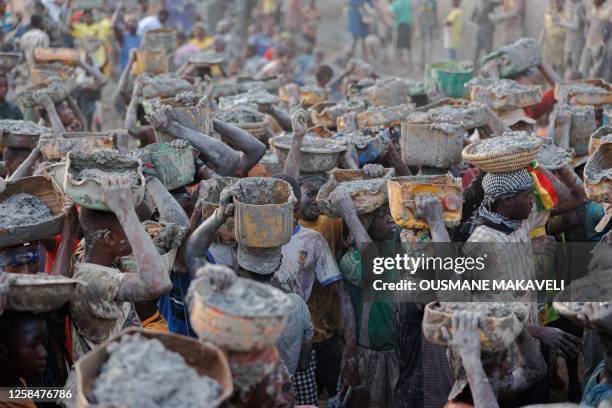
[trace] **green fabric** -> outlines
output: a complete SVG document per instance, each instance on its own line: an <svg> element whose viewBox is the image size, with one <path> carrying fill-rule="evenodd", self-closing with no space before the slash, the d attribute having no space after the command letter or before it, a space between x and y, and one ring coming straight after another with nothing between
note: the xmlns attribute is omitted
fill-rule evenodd
<svg viewBox="0 0 612 408"><path fill-rule="evenodd" d="M345 281L345 286L353 307L357 324L358 342L361 346L378 351L392 350L397 348L399 333L396 316L396 304L392 301L385 299L385 293L376 292L376 301L369 303L364 302L364 295L362 275L362 264L360 252L357 248L351 247L348 251L340 260L338 265ZM398 272L394 270L381 275L385 281L397 280ZM385 251L389 256L393 254L394 241L388 241L385 245Z"/></svg>
<svg viewBox="0 0 612 408"><path fill-rule="evenodd" d="M587 241L592 242L599 242L603 237L609 230L609 227L607 227L600 233L596 233L595 228L604 216L605 212L603 205L600 203L589 201L585 205L585 233Z"/></svg>
<svg viewBox="0 0 612 408"><path fill-rule="evenodd" d="M390 11L394 14L395 18L395 23L397 27L401 24L412 25L412 0L395 0L390 6Z"/></svg>
<svg viewBox="0 0 612 408"><path fill-rule="evenodd" d="M425 30L430 30L437 25L437 0L420 0L418 10L419 10L420 24L421 28Z"/></svg>
<svg viewBox="0 0 612 408"><path fill-rule="evenodd" d="M21 111L18 106L6 102L1 104L0 105L0 119L6 119L21 120L23 119L23 115Z"/></svg>

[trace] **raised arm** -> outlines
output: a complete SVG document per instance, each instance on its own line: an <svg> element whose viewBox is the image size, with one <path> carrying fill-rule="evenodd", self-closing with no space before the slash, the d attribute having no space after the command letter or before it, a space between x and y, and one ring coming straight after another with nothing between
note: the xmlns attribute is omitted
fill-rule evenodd
<svg viewBox="0 0 612 408"><path fill-rule="evenodd" d="M8 179L10 181L15 181L21 178L26 177L30 174L32 169L37 161L42 157L40 147L38 146L32 150L28 156Z"/></svg>
<svg viewBox="0 0 612 408"><path fill-rule="evenodd" d="M203 222L190 236L185 246L185 257L186 263L191 275L195 275L196 271L207 263L206 256L207 252L215 237L216 232L223 224L227 218L233 215L234 207L232 200L231 189L227 189L222 192L220 200L220 206L216 209L214 214Z"/></svg>
<svg viewBox="0 0 612 408"><path fill-rule="evenodd" d="M304 109L300 108L293 114L291 121L293 132L291 146L284 167L283 172L297 180L299 180L301 163L301 149L303 140L307 130L308 114Z"/></svg>
<svg viewBox="0 0 612 408"><path fill-rule="evenodd" d="M150 117L153 125L157 128L165 131L175 137L186 140L192 144L196 149L200 151L205 161L212 164L216 172L223 176L233 176L238 168L241 159L240 154L221 141L182 125L175 120L173 114L169 111L164 110L155 112Z"/></svg>
<svg viewBox="0 0 612 408"><path fill-rule="evenodd" d="M569 166L566 164L554 173L552 173L542 167L544 173L551 181L557 191L558 201L559 203L555 209L553 209L552 214L555 215L566 213L586 203L588 199L584 190L584 186L581 180Z"/></svg>
<svg viewBox="0 0 612 408"><path fill-rule="evenodd" d="M57 254L50 275L62 275L67 276L70 269L70 263L73 252L73 241L78 238L79 228L78 214L75 207L71 203L64 208L65 218L61 236L61 240Z"/></svg>
<svg viewBox="0 0 612 408"><path fill-rule="evenodd" d="M168 223L172 223L180 225L186 228L190 227L189 218L181 206L168 191L158 178L152 177L147 181L146 186L154 201L159 213L161 221Z"/></svg>
<svg viewBox="0 0 612 408"><path fill-rule="evenodd" d="M473 312L454 312L452 319L452 334L443 327L443 335L454 350L461 358L462 365L465 371L474 403L474 408L499 408L496 396L490 384L484 369L481 359L481 342L478 330L479 319L479 315Z"/></svg>
<svg viewBox="0 0 612 408"><path fill-rule="evenodd" d="M130 182L127 177L105 177L100 184L104 201L115 214L121 225L131 246L136 263L137 273L129 273L124 277L116 297L116 301L128 301L135 302L155 299L171 290L172 284L165 268L163 260L146 230L139 220L134 208Z"/></svg>
<svg viewBox="0 0 612 408"><path fill-rule="evenodd" d="M278 107L274 105L260 105L260 111L264 113L268 114L274 118L279 124L283 131L288 132L292 131L292 124L290 116L284 111Z"/></svg>
<svg viewBox="0 0 612 408"><path fill-rule="evenodd" d="M79 61L79 66L89 75L94 79L96 89L103 87L108 81L106 77L102 73L99 69L88 63L83 59Z"/></svg>
<svg viewBox="0 0 612 408"><path fill-rule="evenodd" d="M234 174L237 177L245 177L250 169L257 164L266 152L266 145L246 131L240 128L219 120L213 119L214 130L220 134L222 138L230 141L232 145L242 152L238 166Z"/></svg>
<svg viewBox="0 0 612 408"><path fill-rule="evenodd" d="M65 128L58 114L54 103L47 93L41 90L33 93L33 98L37 104L43 108L46 112L54 134L58 135L65 132Z"/></svg>
<svg viewBox="0 0 612 408"><path fill-rule="evenodd" d="M118 93L122 98L125 104L130 103L130 95L128 91L128 84L133 63L135 62L136 54L136 49L131 49L129 55L129 59L122 73L117 87ZM135 81L136 83L139 81Z"/></svg>

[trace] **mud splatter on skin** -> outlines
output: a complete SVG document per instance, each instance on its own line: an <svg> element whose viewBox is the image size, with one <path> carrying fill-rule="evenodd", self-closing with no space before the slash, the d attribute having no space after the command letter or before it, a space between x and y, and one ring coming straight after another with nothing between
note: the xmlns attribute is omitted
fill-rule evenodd
<svg viewBox="0 0 612 408"><path fill-rule="evenodd" d="M32 225L34 225L49 221L53 218L52 210L42 201L36 197L26 193L20 193L0 202L0 228L5 228Z"/></svg>
<svg viewBox="0 0 612 408"><path fill-rule="evenodd" d="M509 132L502 135L502 136L485 139L476 145L472 153L477 154L501 152L513 153L532 149L537 147L541 142L540 140L526 132Z"/></svg>
<svg viewBox="0 0 612 408"><path fill-rule="evenodd" d="M102 150L89 154L79 152L75 152L70 155L70 163L69 170L75 180L81 180L87 178L99 180L105 176L127 176L133 185L138 185L141 179L138 173L139 163L131 158L120 154L119 152L110 150Z"/></svg>
<svg viewBox="0 0 612 408"><path fill-rule="evenodd" d="M180 354L167 350L159 340L143 338L139 335L123 336L119 343L113 343L108 346L110 356L103 366L89 398L96 403L111 404L117 406L128 406L134 408L181 408L193 405L194 400L201 406L211 406L222 390L221 385L210 377L198 375L195 369L189 366Z"/></svg>

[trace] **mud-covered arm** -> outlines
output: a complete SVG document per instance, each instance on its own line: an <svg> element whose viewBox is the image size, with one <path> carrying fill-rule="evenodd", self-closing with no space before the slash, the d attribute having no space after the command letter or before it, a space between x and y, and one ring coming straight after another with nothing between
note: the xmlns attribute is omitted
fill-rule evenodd
<svg viewBox="0 0 612 408"><path fill-rule="evenodd" d="M91 76L95 80L96 89L103 87L108 81L108 80L97 67L89 64L84 60L79 60L79 66L85 70L87 74Z"/></svg>
<svg viewBox="0 0 612 408"><path fill-rule="evenodd" d="M73 111L76 118L78 122L80 122L83 130L86 130L85 129L87 125L87 121L85 117L80 108L74 99L70 96L66 99L66 101L71 110Z"/></svg>
<svg viewBox="0 0 612 408"><path fill-rule="evenodd" d="M562 80L561 76L555 71L551 65L543 61L542 61L538 67L539 70L542 75L549 84L549 85L553 86L556 84L561 82Z"/></svg>
<svg viewBox="0 0 612 408"><path fill-rule="evenodd" d="M124 125L125 128L131 135L136 136L139 131L137 124L137 110L140 100L141 84L137 81L134 85L133 91L125 114Z"/></svg>
<svg viewBox="0 0 612 408"><path fill-rule="evenodd" d="M355 205L349 193L346 191L336 189L331 193L329 198L332 205L335 210L344 220L358 248L373 242L367 231L359 219Z"/></svg>
<svg viewBox="0 0 612 408"><path fill-rule="evenodd" d="M416 212L418 217L427 221L432 239L433 243L448 243L452 242L445 225L443 217L444 214L442 205L437 198L429 196L422 196L420 195L416 197Z"/></svg>
<svg viewBox="0 0 612 408"><path fill-rule="evenodd" d="M75 207L74 208L71 202L65 209L65 216L64 225L62 231L61 240L57 254L50 274L58 276L59 275L67 276L70 268L71 257L73 253L73 243L75 239L77 239L79 232L79 227L78 214Z"/></svg>
<svg viewBox="0 0 612 408"><path fill-rule="evenodd" d="M131 246L136 263L137 273L128 273L123 279L116 297L116 301L143 301L155 299L170 291L172 286L162 258L144 227L140 222L134 208L133 198L129 179L125 177L111 177L102 178L101 188L104 201L115 214Z"/></svg>
<svg viewBox="0 0 612 408"><path fill-rule="evenodd" d="M444 327L442 327L443 335L456 353L460 356L463 367L465 371L474 403L474 408L499 408L496 396L489 382L481 360L481 342L478 329L479 321L479 315L473 312L454 312L452 319L452 334Z"/></svg>
<svg viewBox="0 0 612 408"><path fill-rule="evenodd" d="M546 364L540 350L540 347L536 340L529 334L528 330L524 330L516 340L517 346L517 362L518 367L512 374L514 385L517 391L524 390L546 376L547 368Z"/></svg>
<svg viewBox="0 0 612 408"><path fill-rule="evenodd" d="M552 173L544 168L540 167L541 171L549 178L557 191L558 203L557 207L552 210L552 215L564 214L584 204L588 201L582 181L569 166L566 164L555 172L557 173Z"/></svg>
<svg viewBox="0 0 612 408"><path fill-rule="evenodd" d="M346 385L358 385L360 381L358 370L357 356L358 350L357 346L356 327L356 320L354 310L349 295L345 289L343 281L341 280L330 285L335 291L338 296L339 302L339 311L341 319L345 346L342 357L341 366L341 372L342 382Z"/></svg>
<svg viewBox="0 0 612 408"><path fill-rule="evenodd" d="M37 161L42 157L40 147L38 146L32 150L28 156L15 171L10 177L7 181L15 181L24 177L26 177L31 174L32 169Z"/></svg>
<svg viewBox="0 0 612 408"><path fill-rule="evenodd" d="M121 74L119 82L117 87L117 91L122 98L125 104L128 104L130 101L130 95L128 91L128 85L131 69L136 57L136 49L130 50L129 59L122 73Z"/></svg>
<svg viewBox="0 0 612 408"><path fill-rule="evenodd" d="M65 128L57 112L55 105L53 101L46 92L42 91L37 91L33 93L33 98L35 102L45 110L50 123L54 134L58 135L65 132Z"/></svg>
<svg viewBox="0 0 612 408"><path fill-rule="evenodd" d="M263 143L246 131L238 127L216 119L213 119L214 130L220 134L225 139L229 141L242 152L238 166L233 175L237 177L245 177L249 170L262 158L266 151L266 147Z"/></svg>
<svg viewBox="0 0 612 408"><path fill-rule="evenodd" d="M180 225L186 228L190 227L189 218L181 206L168 191L158 178L152 177L147 182L146 186L159 212L161 221L168 223L172 223Z"/></svg>
<svg viewBox="0 0 612 408"><path fill-rule="evenodd" d="M288 132L292 131L292 124L290 116L284 111L277 106L273 105L261 105L260 110L264 113L266 113L273 117L279 124L283 131Z"/></svg>
<svg viewBox="0 0 612 408"><path fill-rule="evenodd" d="M241 159L240 154L221 141L182 125L176 121L172 113L166 110L162 110L151 113L150 118L153 125L158 129L163 130L176 138L187 140L192 145L201 153L202 158L213 165L215 171L222 176L233 176L238 168Z"/></svg>
<svg viewBox="0 0 612 408"><path fill-rule="evenodd" d="M301 150L303 140L307 130L308 114L304 109L300 108L293 114L291 121L293 133L292 134L292 142L284 167L283 172L298 181L300 177L301 157L302 157Z"/></svg>
<svg viewBox="0 0 612 408"><path fill-rule="evenodd" d="M233 204L231 204L229 194L225 193L222 197L220 206L215 210L214 214L197 227L186 242L185 249L185 261L191 275L194 276L197 270L208 262L206 256L209 248L215 238L216 232L223 224L227 218L233 214Z"/></svg>

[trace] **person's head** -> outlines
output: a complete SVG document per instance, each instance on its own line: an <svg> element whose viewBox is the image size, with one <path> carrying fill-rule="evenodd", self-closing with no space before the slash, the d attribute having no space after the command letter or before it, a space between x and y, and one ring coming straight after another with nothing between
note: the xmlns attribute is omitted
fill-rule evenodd
<svg viewBox="0 0 612 408"><path fill-rule="evenodd" d="M32 9L34 14L44 15L46 12L46 8L42 2L38 1L36 2L35 2Z"/></svg>
<svg viewBox="0 0 612 408"><path fill-rule="evenodd" d="M20 244L15 246L0 249L0 270L3 270L8 273L34 274L37 272L39 264L39 246L27 244L25 245Z"/></svg>
<svg viewBox="0 0 612 408"><path fill-rule="evenodd" d="M390 210L388 205L383 205L371 214L367 216L369 223L367 230L369 235L373 241L386 241L394 238L396 229L395 223L391 215Z"/></svg>
<svg viewBox="0 0 612 408"><path fill-rule="evenodd" d="M0 14L4 15L6 12L7 6L7 2L4 0L0 0Z"/></svg>
<svg viewBox="0 0 612 408"><path fill-rule="evenodd" d="M77 131L82 128L83 124L78 121L75 114L66 101L61 101L55 105L56 111L62 123L66 129L70 129L72 131ZM38 107L38 114L46 123L50 123L46 110Z"/></svg>
<svg viewBox="0 0 612 408"><path fill-rule="evenodd" d="M534 199L532 184L532 178L526 170L522 170L517 172L495 174L489 173L484 176L482 182L484 193L483 205L493 212L504 216L512 220L523 220L529 217L532 207Z"/></svg>
<svg viewBox="0 0 612 408"><path fill-rule="evenodd" d="M170 15L169 11L165 9L161 9L158 13L158 18L161 24L164 25L170 20Z"/></svg>
<svg viewBox="0 0 612 408"><path fill-rule="evenodd" d="M284 173L280 173L272 176L274 178L279 179L284 181L288 183L291 187L295 198L296 198L296 203L294 209L294 219L297 224L300 216L301 202L301 191L300 187L299 182L292 177Z"/></svg>
<svg viewBox="0 0 612 408"><path fill-rule="evenodd" d="M564 7L564 1L562 0L551 0L552 9L558 13L562 12Z"/></svg>
<svg viewBox="0 0 612 408"><path fill-rule="evenodd" d="M136 15L132 14L125 16L125 26L127 30L128 31L133 34L135 34L137 30L138 24L138 20Z"/></svg>
<svg viewBox="0 0 612 408"><path fill-rule="evenodd" d="M0 76L0 103L4 103L6 101L6 97L8 93L9 87L8 78L5 73L1 73Z"/></svg>
<svg viewBox="0 0 612 408"><path fill-rule="evenodd" d="M593 0L593 3L595 7L599 7L604 4L606 0Z"/></svg>
<svg viewBox="0 0 612 408"><path fill-rule="evenodd" d="M87 25L90 25L94 23L92 11L88 9L83 12L81 16L81 22Z"/></svg>
<svg viewBox="0 0 612 408"><path fill-rule="evenodd" d="M9 146L4 146L3 157L8 174L13 174L22 163L24 162L31 152L31 149L18 148Z"/></svg>
<svg viewBox="0 0 612 408"><path fill-rule="evenodd" d="M138 0L138 3L139 9L142 14L146 14L148 10L149 5L148 4L148 0Z"/></svg>
<svg viewBox="0 0 612 408"><path fill-rule="evenodd" d="M322 65L318 67L318 68L315 75L316 75L317 84L321 87L324 87L333 77L333 70L330 66L326 65Z"/></svg>
<svg viewBox="0 0 612 408"><path fill-rule="evenodd" d="M81 208L79 215L79 219L88 250L96 247L96 251L102 251L113 258L117 258L130 255L133 250L121 225L114 213Z"/></svg>
<svg viewBox="0 0 612 408"><path fill-rule="evenodd" d="M193 25L192 29L193 37L200 40L206 38L207 34L203 23L197 23Z"/></svg>
<svg viewBox="0 0 612 408"><path fill-rule="evenodd" d="M319 191L325 182L324 177L312 177L302 181L300 185L301 197L300 218L309 221L316 221L320 214L320 210L318 206L316 198Z"/></svg>
<svg viewBox="0 0 612 408"><path fill-rule="evenodd" d="M0 318L0 363L3 368L1 376L6 380L14 380L35 378L41 375L46 366L47 358L47 351L45 345L47 334L47 326L44 315L27 312L6 311Z"/></svg>
<svg viewBox="0 0 612 408"><path fill-rule="evenodd" d="M220 37L216 37L214 41L213 46L214 51L221 54L225 52L226 47L226 43L224 39Z"/></svg>
<svg viewBox="0 0 612 408"><path fill-rule="evenodd" d="M452 6L456 8L459 7L460 7L461 1L462 0L452 0Z"/></svg>
<svg viewBox="0 0 612 408"><path fill-rule="evenodd" d="M33 14L30 18L30 23L31 27L37 29L45 31L44 30L44 20L42 15L38 14Z"/></svg>

